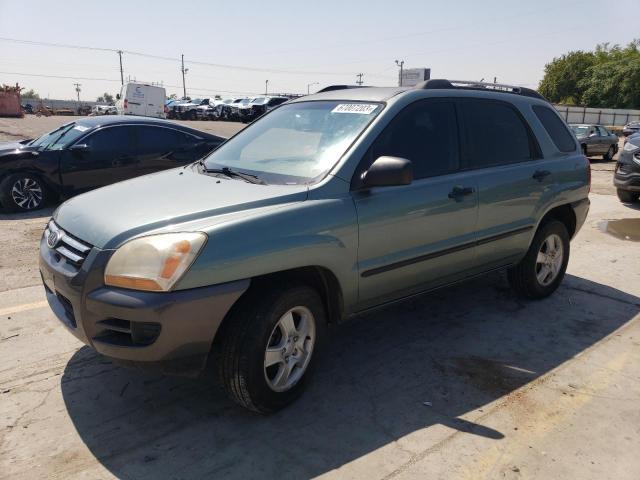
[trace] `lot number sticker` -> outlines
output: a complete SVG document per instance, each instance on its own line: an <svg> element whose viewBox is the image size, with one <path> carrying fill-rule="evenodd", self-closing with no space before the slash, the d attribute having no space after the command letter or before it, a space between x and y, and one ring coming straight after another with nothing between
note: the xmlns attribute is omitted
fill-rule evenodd
<svg viewBox="0 0 640 480"><path fill-rule="evenodd" d="M355 104L340 104L335 107L332 111L332 113L344 113L367 114L371 114L376 109L377 105L375 104L362 104L359 103Z"/></svg>

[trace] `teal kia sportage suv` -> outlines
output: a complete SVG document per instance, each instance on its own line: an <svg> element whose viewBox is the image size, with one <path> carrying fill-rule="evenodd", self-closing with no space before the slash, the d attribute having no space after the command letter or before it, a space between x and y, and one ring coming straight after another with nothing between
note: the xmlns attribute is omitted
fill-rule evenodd
<svg viewBox="0 0 640 480"><path fill-rule="evenodd" d="M290 403L301 393L317 360L328 325L369 309L504 267L515 292L531 299L549 296L561 283L569 257L570 241L585 220L589 206L590 166L564 122L541 96L526 88L431 79L415 88L337 88L285 103L244 129L202 160L188 166L128 180L75 197L60 206L47 226L40 245L40 267L49 305L63 324L83 342L112 359L181 374L198 374L210 360L227 392L238 403L257 412L272 412Z"/></svg>

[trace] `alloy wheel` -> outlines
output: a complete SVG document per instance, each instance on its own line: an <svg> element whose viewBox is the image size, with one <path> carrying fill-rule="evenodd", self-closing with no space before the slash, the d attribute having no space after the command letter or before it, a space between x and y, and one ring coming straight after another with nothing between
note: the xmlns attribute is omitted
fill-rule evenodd
<svg viewBox="0 0 640 480"><path fill-rule="evenodd" d="M37 181L28 177L19 179L15 182L11 190L12 199L14 200L15 204L23 209L28 210L35 209L41 205L43 198L43 193L42 188Z"/></svg>
<svg viewBox="0 0 640 480"><path fill-rule="evenodd" d="M538 253L535 266L537 279L540 285L547 286L553 282L557 277L562 267L564 254L562 241L559 235L555 234L550 234L543 242Z"/></svg>
<svg viewBox="0 0 640 480"><path fill-rule="evenodd" d="M297 384L304 374L309 364L312 355L316 337L315 318L308 308L301 306L296 306L286 312L277 322L270 336L264 356L264 373L267 384L273 391L280 392L287 391Z"/></svg>

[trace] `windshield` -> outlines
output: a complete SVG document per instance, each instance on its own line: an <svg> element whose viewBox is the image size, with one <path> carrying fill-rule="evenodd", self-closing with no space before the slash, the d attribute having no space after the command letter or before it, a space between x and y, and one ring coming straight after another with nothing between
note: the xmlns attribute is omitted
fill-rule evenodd
<svg viewBox="0 0 640 480"><path fill-rule="evenodd" d="M29 143L29 146L33 146L38 147L42 150L61 150L72 143L86 132L90 128L73 122L62 126L36 139Z"/></svg>
<svg viewBox="0 0 640 480"><path fill-rule="evenodd" d="M218 169L224 167L255 175L270 184L300 184L311 183L323 177L337 162L351 144L384 107L380 103L347 103L336 101L312 101L283 105L242 131L207 157L204 164L207 169Z"/></svg>
<svg viewBox="0 0 640 480"><path fill-rule="evenodd" d="M576 137L582 137L587 136L590 130L590 126L580 125L572 125L570 127Z"/></svg>

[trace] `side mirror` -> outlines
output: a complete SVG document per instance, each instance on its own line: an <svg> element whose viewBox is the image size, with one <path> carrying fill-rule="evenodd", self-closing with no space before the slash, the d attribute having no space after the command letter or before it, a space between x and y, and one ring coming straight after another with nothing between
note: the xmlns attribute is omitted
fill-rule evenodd
<svg viewBox="0 0 640 480"><path fill-rule="evenodd" d="M593 132L594 133L589 134L589 138L592 138L598 136L597 133Z"/></svg>
<svg viewBox="0 0 640 480"><path fill-rule="evenodd" d="M116 100L120 100L121 96L120 98L120 94L116 94Z"/></svg>
<svg viewBox="0 0 640 480"><path fill-rule="evenodd" d="M85 144L75 144L69 147L69 151L70 151L79 156L90 150L90 149L89 145Z"/></svg>
<svg viewBox="0 0 640 480"><path fill-rule="evenodd" d="M392 186L407 185L413 182L413 169L411 161L403 158L387 156L381 156L375 160L368 170L363 173L362 178L362 185L366 188L382 186Z"/></svg>

